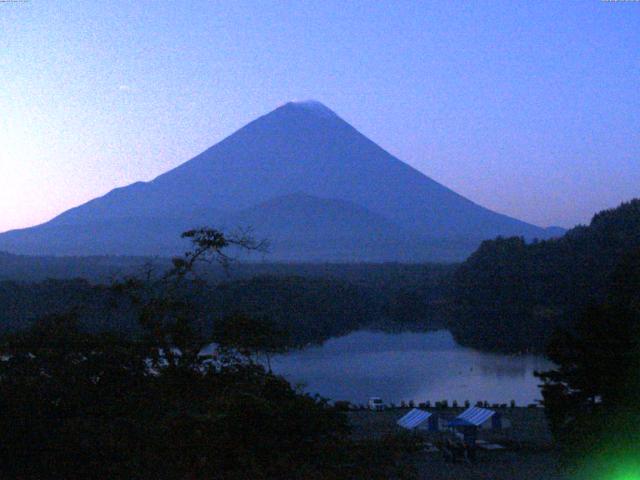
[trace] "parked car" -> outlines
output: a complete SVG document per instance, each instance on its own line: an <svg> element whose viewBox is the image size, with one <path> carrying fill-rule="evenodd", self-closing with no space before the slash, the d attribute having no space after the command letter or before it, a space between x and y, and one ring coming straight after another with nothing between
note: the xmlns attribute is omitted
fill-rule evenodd
<svg viewBox="0 0 640 480"><path fill-rule="evenodd" d="M380 397L371 397L368 402L368 406L370 410L379 411L384 410L386 406Z"/></svg>

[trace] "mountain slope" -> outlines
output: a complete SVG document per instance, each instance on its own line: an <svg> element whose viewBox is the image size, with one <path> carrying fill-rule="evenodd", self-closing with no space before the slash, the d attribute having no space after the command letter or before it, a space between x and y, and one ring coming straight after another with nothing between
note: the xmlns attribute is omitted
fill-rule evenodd
<svg viewBox="0 0 640 480"><path fill-rule="evenodd" d="M543 229L491 211L477 205L434 181L397 159L365 137L330 110L317 102L288 103L254 121L191 160L147 183L139 182L112 192L66 212L44 225L0 236L0 249L23 253L86 254L85 241L92 241L97 247L89 253L154 254L175 253L175 241L167 237L179 227L206 223L218 225L245 210L267 205L270 200L300 192L315 197L351 203L377 216L379 225L392 224L418 240L460 243L456 256L462 257L483 239L503 235L547 238L549 234ZM269 213L253 216L268 223ZM313 225L313 218L306 216L304 224ZM298 237L291 237L291 245L296 245ZM351 256L360 256L354 250Z"/></svg>
<svg viewBox="0 0 640 480"><path fill-rule="evenodd" d="M457 254L435 239L424 238L393 222L354 203L342 200L324 199L300 193L275 198L221 218L217 223L227 231L237 228L250 228L256 237L268 239L270 244L268 258L275 261L330 261L334 262L395 261L413 262L433 259L454 260Z"/></svg>

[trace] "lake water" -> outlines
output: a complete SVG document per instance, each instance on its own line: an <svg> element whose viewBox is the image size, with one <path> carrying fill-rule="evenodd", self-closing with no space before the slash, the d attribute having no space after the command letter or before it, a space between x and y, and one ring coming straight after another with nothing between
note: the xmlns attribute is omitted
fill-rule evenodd
<svg viewBox="0 0 640 480"><path fill-rule="evenodd" d="M385 402L413 401L418 402L444 400L463 402L467 400L473 403L479 400L495 403L507 403L514 399L518 405L526 405L541 398L538 387L539 381L533 375L534 370L545 370L552 364L538 356L507 356L480 352L457 345L450 333L446 331L422 333L400 333L394 334L364 331L359 331L343 337L331 339L322 345L274 358L272 362L273 370L287 378L291 382L304 384L305 391L316 393L333 400L346 400L363 405L372 396L381 396Z"/></svg>

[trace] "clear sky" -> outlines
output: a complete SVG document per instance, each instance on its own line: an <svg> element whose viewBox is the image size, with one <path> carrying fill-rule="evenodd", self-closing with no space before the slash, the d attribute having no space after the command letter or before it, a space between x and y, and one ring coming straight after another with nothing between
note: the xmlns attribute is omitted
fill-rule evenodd
<svg viewBox="0 0 640 480"><path fill-rule="evenodd" d="M292 99L319 99L373 140L410 165L482 205L537 224L570 226L588 221L594 212L640 195L640 2L572 1L351 1L110 1L32 0L22 3L0 3L0 231L39 223L70 207L137 180L148 180L187 160L255 118Z"/></svg>

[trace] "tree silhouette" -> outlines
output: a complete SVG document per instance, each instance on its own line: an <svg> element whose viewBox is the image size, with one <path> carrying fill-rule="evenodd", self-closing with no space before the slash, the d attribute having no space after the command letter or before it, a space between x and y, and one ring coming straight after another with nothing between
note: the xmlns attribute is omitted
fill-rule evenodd
<svg viewBox="0 0 640 480"><path fill-rule="evenodd" d="M548 357L559 367L538 375L544 382L542 388L544 403L553 433L563 447L566 464L587 478L608 478L616 469L640 458L640 432L636 427L640 419L640 318L640 250L624 257L612 276L610 292L605 303L585 309L572 330L559 332L548 347Z"/></svg>
<svg viewBox="0 0 640 480"><path fill-rule="evenodd" d="M197 283L194 266L201 259L218 259L229 243L224 236L210 229L193 232L195 251L174 263L171 271L157 276L151 270L142 278L128 278L114 286L114 290L125 294L138 310L144 334L136 338L110 333L87 333L72 314L47 317L35 323L30 329L0 338L0 459L3 478L71 480L112 478L177 480L192 479L373 479L398 478L404 445L392 440L360 444L350 440L347 419L323 399L298 393L286 380L266 371L262 366L229 353L216 351L205 358L200 349L210 341L194 324L197 319L183 293ZM257 325L253 335L259 340L246 348L263 348Z"/></svg>
<svg viewBox="0 0 640 480"><path fill-rule="evenodd" d="M256 360L261 356L265 358L269 372L271 372L271 359L274 354L285 353L290 347L290 333L266 317L257 318L241 314L237 314L222 318L214 324L212 339L222 348L235 350L243 355Z"/></svg>

